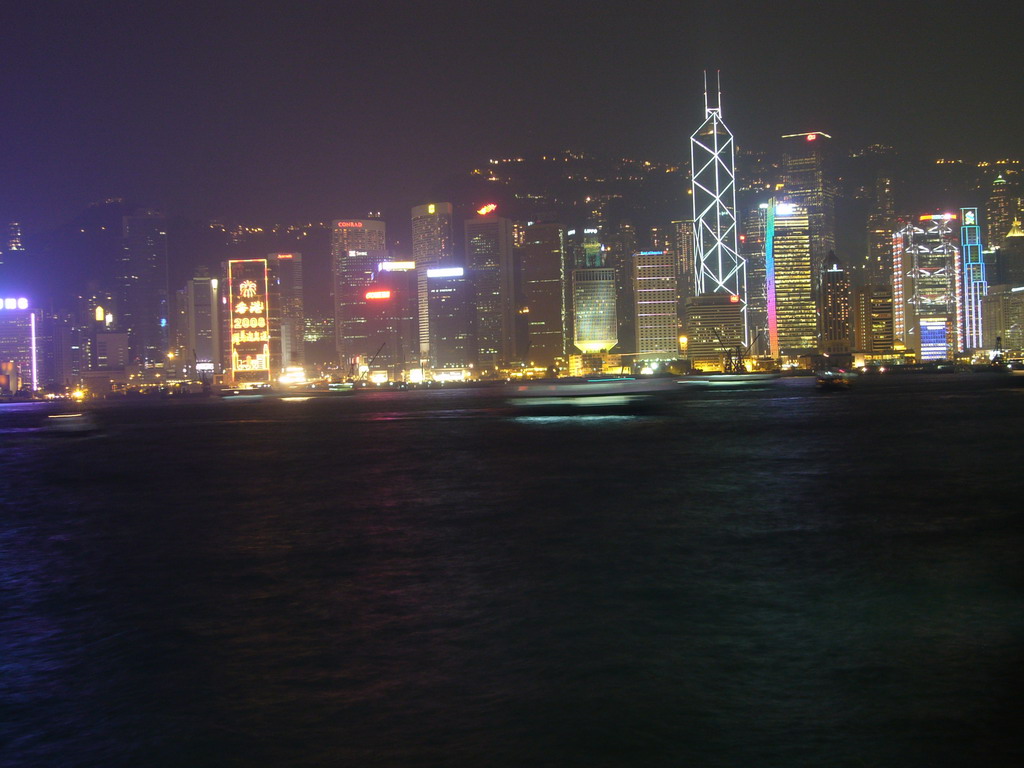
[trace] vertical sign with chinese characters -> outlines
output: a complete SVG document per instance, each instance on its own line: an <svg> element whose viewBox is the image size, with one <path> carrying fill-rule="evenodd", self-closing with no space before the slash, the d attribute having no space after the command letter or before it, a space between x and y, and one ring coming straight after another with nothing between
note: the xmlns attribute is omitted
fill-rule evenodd
<svg viewBox="0 0 1024 768"><path fill-rule="evenodd" d="M268 271L266 258L228 261L228 273L230 316L230 341L232 373L236 384L257 383L267 383L271 379L268 298Z"/></svg>

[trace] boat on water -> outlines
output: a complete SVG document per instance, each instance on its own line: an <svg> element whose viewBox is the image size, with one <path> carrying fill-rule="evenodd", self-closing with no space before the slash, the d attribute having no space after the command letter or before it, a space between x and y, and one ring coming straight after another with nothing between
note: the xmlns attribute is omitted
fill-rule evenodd
<svg viewBox="0 0 1024 768"><path fill-rule="evenodd" d="M677 380L678 384L689 387L713 387L734 388L757 387L767 386L782 377L780 372L767 372L765 373L725 373L691 374Z"/></svg>
<svg viewBox="0 0 1024 768"><path fill-rule="evenodd" d="M593 376L531 381L509 385L507 401L517 412L534 415L619 414L632 414L652 410L663 404L680 390L674 378L617 376Z"/></svg>
<svg viewBox="0 0 1024 768"><path fill-rule="evenodd" d="M857 374L843 369L825 369L817 372L815 384L819 390L828 391L841 391L849 389Z"/></svg>
<svg viewBox="0 0 1024 768"><path fill-rule="evenodd" d="M46 434L54 436L69 437L77 437L93 435L99 432L99 426L93 414L88 412L51 414L47 418L44 429Z"/></svg>

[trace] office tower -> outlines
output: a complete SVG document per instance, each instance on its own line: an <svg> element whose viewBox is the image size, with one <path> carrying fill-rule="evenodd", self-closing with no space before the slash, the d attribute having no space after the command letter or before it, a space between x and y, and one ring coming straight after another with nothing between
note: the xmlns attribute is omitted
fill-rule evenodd
<svg viewBox="0 0 1024 768"><path fill-rule="evenodd" d="M364 359L365 373L373 380L380 381L384 378L394 381L402 380L410 370L419 368L419 343L417 331L417 275L414 261L389 261L378 264L372 286L365 292L366 308L366 348L368 352Z"/></svg>
<svg viewBox="0 0 1024 768"><path fill-rule="evenodd" d="M767 316L767 290L765 252L765 238L768 206L765 202L748 206L741 211L740 255L745 259L747 267L747 289L748 293L747 316L751 351L756 354L767 354L769 346Z"/></svg>
<svg viewBox="0 0 1024 768"><path fill-rule="evenodd" d="M599 229L593 225L567 229L565 238L563 274L567 277L563 285L565 305L567 309L563 331L566 355L574 354L574 325L575 319L573 285L572 276L575 269L605 267L604 251L600 238Z"/></svg>
<svg viewBox="0 0 1024 768"><path fill-rule="evenodd" d="M832 251L826 259L821 280L820 303L820 313L822 334L821 349L829 355L842 355L850 352L851 281L847 272L840 263Z"/></svg>
<svg viewBox="0 0 1024 768"><path fill-rule="evenodd" d="M425 362L430 360L429 340L431 336L430 325L429 298L428 293L430 285L427 273L430 269L439 266L450 266L453 259L452 222L452 203L430 203L413 207L411 212L413 261L417 264L418 298L418 315L420 347L420 357Z"/></svg>
<svg viewBox="0 0 1024 768"><path fill-rule="evenodd" d="M185 289L184 348L184 364L181 370L188 376L210 383L214 374L220 372L223 356L221 347L220 316L218 299L220 286L217 278L206 276L198 276L187 281Z"/></svg>
<svg viewBox="0 0 1024 768"><path fill-rule="evenodd" d="M1010 229L1002 242L1001 246L994 254L997 258L996 263L995 276L988 281L992 284L1001 284L1013 286L1024 286L1024 233L1019 219L1014 219Z"/></svg>
<svg viewBox="0 0 1024 768"><path fill-rule="evenodd" d="M785 357L794 358L814 353L818 345L817 320L809 219L806 207L787 202L777 202L773 199L769 202L766 224L766 271L767 301L770 353L775 358Z"/></svg>
<svg viewBox="0 0 1024 768"><path fill-rule="evenodd" d="M425 276L428 282L428 325L430 332L427 344L431 356L428 363L436 378L450 377L459 378L466 376L473 365L476 353L470 329L473 315L472 292L470 283L463 267L448 267L440 266L417 271Z"/></svg>
<svg viewBox="0 0 1024 768"><path fill-rule="evenodd" d="M10 222L8 226L8 235L6 245L6 250L10 252L22 251L25 250L22 240L23 236L21 222Z"/></svg>
<svg viewBox="0 0 1024 768"><path fill-rule="evenodd" d="M828 253L836 249L835 208L835 187L832 157L831 136L821 132L809 132L782 136L783 150L782 182L786 201L806 208L811 246L812 278L817 281Z"/></svg>
<svg viewBox="0 0 1024 768"><path fill-rule="evenodd" d="M474 304L473 331L476 347L476 362L478 369L493 370L515 358L515 298L512 223L508 218L487 214L465 221L466 266L469 271Z"/></svg>
<svg viewBox="0 0 1024 768"><path fill-rule="evenodd" d="M956 218L956 214L921 215L918 226L909 223L894 235L893 269L894 331L896 341L918 352L918 360L924 362L952 358L957 348L956 332L959 254L950 222Z"/></svg>
<svg viewBox="0 0 1024 768"><path fill-rule="evenodd" d="M635 352L636 327L635 304L633 292L633 272L632 257L638 250L636 229L630 221L621 221L616 229L607 228L603 244L603 266L615 270L616 282L616 310L618 327L617 334L618 341L617 352L621 354L631 354Z"/></svg>
<svg viewBox="0 0 1024 768"><path fill-rule="evenodd" d="M890 286L892 281L892 242L896 227L896 220L892 187L892 181L888 176L880 175L876 178L875 199L872 210L868 218L868 252L864 272L863 284L881 287Z"/></svg>
<svg viewBox="0 0 1024 768"><path fill-rule="evenodd" d="M742 304L738 296L721 294L690 297L686 307L686 356L696 370L737 372L743 349L739 342L744 321Z"/></svg>
<svg viewBox="0 0 1024 768"><path fill-rule="evenodd" d="M677 258L677 284L679 296L678 311L681 318L685 317L686 301L694 295L695 287L695 244L694 225L692 220L679 220L672 222L673 230L673 250Z"/></svg>
<svg viewBox="0 0 1024 768"><path fill-rule="evenodd" d="M367 353L365 341L365 294L372 283L376 265L386 259L386 223L376 219L353 220L333 220L331 232L331 254L336 346L342 374L346 376L355 375L359 357Z"/></svg>
<svg viewBox="0 0 1024 768"><path fill-rule="evenodd" d="M230 364L233 381L237 385L269 383L271 379L270 334L268 305L269 293L267 259L262 259L229 260L227 273L228 289L230 346Z"/></svg>
<svg viewBox="0 0 1024 768"><path fill-rule="evenodd" d="M982 297L982 313L983 347L992 350L1004 350L1019 353L1024 350L1024 286L997 285L992 287L987 295Z"/></svg>
<svg viewBox="0 0 1024 768"><path fill-rule="evenodd" d="M145 368L165 364L167 349L168 300L167 275L167 238L164 216L154 212L148 212L140 215L124 217L122 247L116 275L117 293L117 325L119 330L128 334L130 355L133 362Z"/></svg>
<svg viewBox="0 0 1024 768"><path fill-rule="evenodd" d="M617 303L615 273L614 269L599 267L584 267L572 271L573 305L573 345L583 353L588 354L610 351L617 343L618 328L616 307Z"/></svg>
<svg viewBox="0 0 1024 768"><path fill-rule="evenodd" d="M857 289L854 294L853 307L854 341L854 349L867 355L876 356L893 351L893 296L891 288L868 285Z"/></svg>
<svg viewBox="0 0 1024 768"><path fill-rule="evenodd" d="M635 301L636 335L636 358L638 362L676 360L679 356L677 298L678 294L675 259L673 253L663 251L643 251L634 255L632 261L633 296Z"/></svg>
<svg viewBox="0 0 1024 768"><path fill-rule="evenodd" d="M555 366L566 354L563 334L566 312L564 285L564 230L560 224L552 222L532 222L525 228L519 255L524 302L523 311L528 320L527 359L532 366L549 368Z"/></svg>
<svg viewBox="0 0 1024 768"><path fill-rule="evenodd" d="M999 247L1003 241L1010 229L1014 218L1019 215L1019 200L1014 193L1014 189L1000 173L993 181L991 192L986 204L986 240L992 247Z"/></svg>
<svg viewBox="0 0 1024 768"><path fill-rule="evenodd" d="M960 268L961 284L958 294L959 301L957 338L959 351L981 348L983 339L981 300L987 292L986 274L978 218L977 208L961 208L961 255Z"/></svg>
<svg viewBox="0 0 1024 768"><path fill-rule="evenodd" d="M24 390L37 391L40 385L38 336L41 329L41 314L39 310L31 308L28 299L23 297L0 297L0 391L9 394Z"/></svg>
<svg viewBox="0 0 1024 768"><path fill-rule="evenodd" d="M726 341L747 344L747 300L746 265L738 250L735 184L735 156L733 136L722 120L721 93L719 86L716 107L709 106L707 87L705 81L705 121L691 137L692 204L695 242L694 251L695 296L722 294L738 297L743 317L743 331L738 339Z"/></svg>
<svg viewBox="0 0 1024 768"><path fill-rule="evenodd" d="M272 371L280 372L288 368L303 367L305 363L304 344L304 322L305 318L304 303L302 253L270 253L267 258L269 274Z"/></svg>

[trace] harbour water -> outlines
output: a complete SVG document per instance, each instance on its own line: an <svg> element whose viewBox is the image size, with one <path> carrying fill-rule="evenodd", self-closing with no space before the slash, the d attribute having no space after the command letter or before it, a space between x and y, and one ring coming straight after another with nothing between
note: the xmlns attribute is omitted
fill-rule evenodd
<svg viewBox="0 0 1024 768"><path fill-rule="evenodd" d="M124 403L96 408L97 436L54 438L37 429L46 405L0 405L0 766L856 766L1021 765L1024 755L1019 716L1024 700L1024 389L990 375L865 377L848 392L816 393L810 380L783 380L757 390L696 390L658 415L519 418L487 391L362 393L349 398Z"/></svg>

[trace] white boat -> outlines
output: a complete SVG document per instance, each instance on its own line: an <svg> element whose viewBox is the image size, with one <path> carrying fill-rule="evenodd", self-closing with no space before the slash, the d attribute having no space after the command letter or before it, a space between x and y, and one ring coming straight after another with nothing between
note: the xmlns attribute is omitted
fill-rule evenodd
<svg viewBox="0 0 1024 768"><path fill-rule="evenodd" d="M508 403L517 410L530 413L630 413L639 412L661 404L680 390L674 378L631 377L625 376L610 377L594 376L595 377L540 380L509 385L508 394Z"/></svg>

